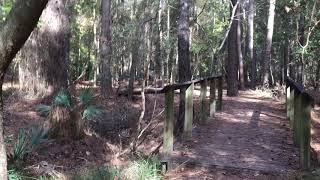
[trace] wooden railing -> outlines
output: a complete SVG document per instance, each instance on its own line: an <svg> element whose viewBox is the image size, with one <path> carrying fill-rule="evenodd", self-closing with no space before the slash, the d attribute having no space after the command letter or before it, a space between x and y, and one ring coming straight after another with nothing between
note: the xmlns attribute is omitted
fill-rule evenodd
<svg viewBox="0 0 320 180"><path fill-rule="evenodd" d="M286 103L287 117L290 121L290 126L293 131L293 139L294 143L299 149L300 168L305 169L309 169L311 165L310 162L311 158L310 151L311 127L311 110L314 104L314 98L305 91L304 86L292 80L291 78L287 77L286 82Z"/></svg>
<svg viewBox="0 0 320 180"><path fill-rule="evenodd" d="M179 84L174 84L166 86L159 92L165 93L165 118L163 142L163 152L165 156L170 155L173 150L173 143L174 121L174 91L178 89L183 93L185 104L183 136L191 137L192 133L193 115L193 106L194 84L200 84L200 123L203 124L207 123L208 116L213 116L217 110L222 110L223 81L222 76L213 76L211 77L203 78ZM208 84L210 86L210 90L209 107L206 99L207 89ZM216 91L218 91L218 95L216 97Z"/></svg>

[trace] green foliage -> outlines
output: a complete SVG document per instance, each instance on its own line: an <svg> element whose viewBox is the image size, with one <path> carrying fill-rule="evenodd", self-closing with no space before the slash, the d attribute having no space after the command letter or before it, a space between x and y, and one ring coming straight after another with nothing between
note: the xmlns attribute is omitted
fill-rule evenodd
<svg viewBox="0 0 320 180"><path fill-rule="evenodd" d="M8 180L23 180L23 178L17 170L13 168L12 168L8 170Z"/></svg>
<svg viewBox="0 0 320 180"><path fill-rule="evenodd" d="M94 95L91 89L85 89L80 93L79 100L79 105L84 105L84 109L83 112L79 112L82 114L82 119L85 120L89 120L95 118L101 118L105 112L105 110L101 107L97 107L99 106L92 105L92 102ZM71 110L77 110L76 105L74 106L71 105L71 96L67 91L63 90L58 93L54 98L54 100L53 104L56 105L61 105L61 106L69 108ZM52 109L51 106L41 104L37 106L37 111L44 114L48 116L50 115Z"/></svg>
<svg viewBox="0 0 320 180"><path fill-rule="evenodd" d="M37 105L36 110L42 114L47 115L45 116L49 116L49 115L51 111L51 107L47 105L42 104L38 104L40 105Z"/></svg>
<svg viewBox="0 0 320 180"><path fill-rule="evenodd" d="M29 143L30 145L30 150L36 149L41 143L43 140L47 138L47 131L43 128L37 125L33 125L35 126L32 126L28 133L30 141Z"/></svg>
<svg viewBox="0 0 320 180"><path fill-rule="evenodd" d="M47 133L42 127L38 126L32 126L29 131L25 131L24 129L20 129L18 133L16 142L14 146L14 149L12 159L14 161L18 160L22 160L25 156L28 153L32 151L39 146L43 139L44 141L45 137L46 139Z"/></svg>
<svg viewBox="0 0 320 180"><path fill-rule="evenodd" d="M124 170L124 174L127 179L144 180L160 180L162 179L160 175L160 163L157 159L153 158L149 158L145 159L143 158L139 158L139 159L133 162L129 165L129 167Z"/></svg>
<svg viewBox="0 0 320 180"><path fill-rule="evenodd" d="M112 180L120 177L120 170L115 168L103 167L97 167L99 168L95 168L87 169L84 171L78 174L74 175L71 179L72 180Z"/></svg>
<svg viewBox="0 0 320 180"><path fill-rule="evenodd" d="M4 22L6 17L9 13L13 5L14 0L13 2L13 0L10 0L2 2L3 4L1 5L0 12L0 17L1 17L0 21L1 23Z"/></svg>
<svg viewBox="0 0 320 180"><path fill-rule="evenodd" d="M127 166L120 169L111 167L98 167L86 169L85 170L73 175L71 178L73 180L112 180L116 178L120 180L122 179L125 180L159 180L163 178L160 174L160 163L157 159L153 158L144 158L140 157L139 159L134 161Z"/></svg>
<svg viewBox="0 0 320 180"><path fill-rule="evenodd" d="M14 161L16 160L20 160L24 158L28 151L28 142L29 140L28 135L25 130L21 129L20 129L18 133L17 140L14 146L13 157L12 157Z"/></svg>
<svg viewBox="0 0 320 180"><path fill-rule="evenodd" d="M86 89L84 90L80 93L80 97L79 97L81 102L86 105L90 104L93 98L93 93L90 89Z"/></svg>
<svg viewBox="0 0 320 180"><path fill-rule="evenodd" d="M67 108L71 108L71 99L69 94L66 90L62 90L55 96L54 100L54 104L56 105L60 105Z"/></svg>
<svg viewBox="0 0 320 180"><path fill-rule="evenodd" d="M82 118L88 120L95 118L101 118L102 116L105 112L105 110L101 108L96 106L91 105L89 106L85 109L83 113Z"/></svg>

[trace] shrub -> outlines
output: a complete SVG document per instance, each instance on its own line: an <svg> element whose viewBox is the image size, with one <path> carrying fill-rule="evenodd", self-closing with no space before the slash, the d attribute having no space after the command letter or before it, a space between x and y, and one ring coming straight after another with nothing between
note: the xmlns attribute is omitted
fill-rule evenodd
<svg viewBox="0 0 320 180"><path fill-rule="evenodd" d="M11 161L21 160L24 158L27 153L29 153L39 146L42 141L46 138L47 133L42 127L34 125L27 131L23 129L20 129L18 133L16 142L15 142Z"/></svg>
<svg viewBox="0 0 320 180"><path fill-rule="evenodd" d="M160 169L160 161L159 161L155 158L147 158L145 159L141 157L137 160L132 162L124 171L124 176L126 179L139 180L161 180Z"/></svg>
<svg viewBox="0 0 320 180"><path fill-rule="evenodd" d="M94 118L98 119L102 117L105 111L103 108L93 105L93 101L94 95L90 89L86 89L81 92L79 98L71 96L68 91L64 90L60 91L54 98L51 106L41 104L37 106L37 110L41 113L49 117L51 124L50 135L55 138L56 137L68 138L69 137L77 139L83 137L83 132L84 126L86 121Z"/></svg>
<svg viewBox="0 0 320 180"><path fill-rule="evenodd" d="M109 180L120 179L120 170L115 168L103 167L99 167L97 168L93 168L87 169L80 173L75 175L70 179L74 180Z"/></svg>

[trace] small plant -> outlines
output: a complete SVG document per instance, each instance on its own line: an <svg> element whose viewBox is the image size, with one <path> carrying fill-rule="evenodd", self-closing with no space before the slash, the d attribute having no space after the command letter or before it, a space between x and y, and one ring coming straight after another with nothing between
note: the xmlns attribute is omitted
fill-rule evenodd
<svg viewBox="0 0 320 180"><path fill-rule="evenodd" d="M9 169L7 173L8 173L8 180L22 180L23 179L21 175L19 174L20 173L15 170L17 169L12 168L10 169Z"/></svg>
<svg viewBox="0 0 320 180"><path fill-rule="evenodd" d="M74 175L71 179L74 180L113 180L120 179L120 170L116 168L103 167L99 167L97 168L93 168L87 169L82 172L79 174Z"/></svg>
<svg viewBox="0 0 320 180"><path fill-rule="evenodd" d="M126 178L126 179L145 180L161 180L160 169L160 163L157 159L153 158L144 158L140 157L139 159L131 163L124 171L124 175Z"/></svg>
<svg viewBox="0 0 320 180"><path fill-rule="evenodd" d="M28 141L29 141L27 133L22 129L20 129L18 133L17 140L14 146L13 156L12 157L13 161L20 160L24 158L28 150Z"/></svg>
<svg viewBox="0 0 320 180"><path fill-rule="evenodd" d="M77 139L83 137L83 131L85 123L88 120L96 118L97 119L102 118L103 114L104 114L105 110L100 107L93 105L93 101L94 95L90 89L86 89L81 92L79 98L71 96L69 92L65 90L60 91L54 98L51 106L41 104L37 106L37 110L41 113L49 117L51 124L51 136L56 137L71 137Z"/></svg>
<svg viewBox="0 0 320 180"><path fill-rule="evenodd" d="M47 134L45 130L41 127L37 126L32 126L30 130L28 131L23 130L25 129L20 129L18 133L16 143L15 143L12 157L12 161L21 160L24 158L27 153L29 153L39 146L40 144L45 138Z"/></svg>

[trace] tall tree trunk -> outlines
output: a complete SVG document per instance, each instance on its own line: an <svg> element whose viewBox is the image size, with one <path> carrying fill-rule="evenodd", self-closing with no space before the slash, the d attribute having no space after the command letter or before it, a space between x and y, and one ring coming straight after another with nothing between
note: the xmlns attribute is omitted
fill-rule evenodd
<svg viewBox="0 0 320 180"><path fill-rule="evenodd" d="M256 79L257 73L256 60L254 57L254 8L255 0L249 0L249 4L248 21L248 45L249 57L251 64L251 80L250 85L252 89L255 89L256 87Z"/></svg>
<svg viewBox="0 0 320 180"><path fill-rule="evenodd" d="M136 75L137 57L137 53L136 49L138 45L139 37L138 38L139 34L140 27L136 27L135 30L134 34L132 38L130 50L130 61L131 63L129 75L128 96L129 100L130 99L132 98L134 85ZM132 3L131 15L130 17L131 21L135 20L136 17L137 19L135 12L136 14L136 0L134 0L133 5Z"/></svg>
<svg viewBox="0 0 320 180"><path fill-rule="evenodd" d="M22 49L20 54L19 75L20 89L35 95L49 95L57 91L62 88L66 88L68 84L68 65L70 37L70 28L69 19L66 7L66 0L49 0L48 5L43 12L40 19L41 25L34 30Z"/></svg>
<svg viewBox="0 0 320 180"><path fill-rule="evenodd" d="M4 117L3 110L2 87L5 74L9 66L16 54L20 49L23 45L31 33L35 26L36 26L40 16L48 1L44 0L17 0L9 14L0 32L0 83L1 87L0 94L0 179L7 180L7 165L5 145L4 138L3 129L3 123Z"/></svg>
<svg viewBox="0 0 320 180"><path fill-rule="evenodd" d="M102 14L101 21L101 31L100 44L101 42L100 58L102 65L102 71L101 90L101 94L105 97L109 96L112 92L112 76L111 72L112 62L112 30L111 25L112 27L112 21L111 4L112 4L111 0L102 0L101 3Z"/></svg>
<svg viewBox="0 0 320 180"><path fill-rule="evenodd" d="M274 24L275 8L276 0L270 0L268 17L267 30L267 35L266 39L265 52L263 64L263 86L265 87L269 87L270 66L271 60L272 39L273 35Z"/></svg>
<svg viewBox="0 0 320 180"><path fill-rule="evenodd" d="M180 0L179 7L180 12L179 13L179 22L178 35L178 67L179 81L180 83L191 80L190 56L189 47L189 1L187 0ZM184 98L185 89L181 89L180 91L180 95L179 114L175 127L176 133L180 133L183 128L185 103Z"/></svg>
<svg viewBox="0 0 320 180"><path fill-rule="evenodd" d="M301 12L299 16L299 21L298 36L300 46L304 46L305 44L305 12L304 8L306 7L306 2L303 0L301 0ZM304 83L304 53L306 52L302 52L300 55L298 65L297 77L297 81L302 84Z"/></svg>
<svg viewBox="0 0 320 180"><path fill-rule="evenodd" d="M289 47L288 49L289 44L287 40L286 41L283 48L283 71L282 80L284 84L285 82L285 80L288 75L288 70L289 54Z"/></svg>
<svg viewBox="0 0 320 180"><path fill-rule="evenodd" d="M288 49L289 53L289 63L288 61L289 67L289 73L288 73L290 77L291 78L295 80L295 66L293 64L294 58L293 45L293 41L289 41L289 51Z"/></svg>
<svg viewBox="0 0 320 180"><path fill-rule="evenodd" d="M242 42L241 44L242 39L242 35L241 20L241 14L240 7L239 5L236 11L237 27L237 50L238 56L239 68L239 72L240 88L242 91L245 87L244 74L244 66L242 50Z"/></svg>
<svg viewBox="0 0 320 180"><path fill-rule="evenodd" d="M238 49L238 43L237 39L238 35L237 30L238 25L238 21L234 18L233 18L228 37L228 52L227 71L227 95L230 96L237 96L238 94L238 64L239 60ZM236 1L238 0L232 0L232 3L234 7L238 2ZM239 8L239 6L236 7Z"/></svg>

